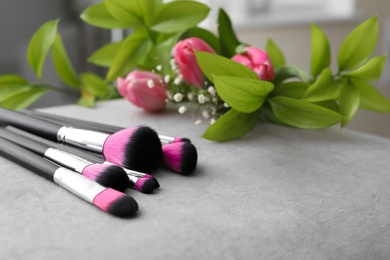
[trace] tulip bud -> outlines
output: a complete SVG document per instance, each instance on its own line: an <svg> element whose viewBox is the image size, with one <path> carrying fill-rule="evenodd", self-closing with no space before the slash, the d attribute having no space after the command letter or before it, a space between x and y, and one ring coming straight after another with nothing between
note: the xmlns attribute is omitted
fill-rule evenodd
<svg viewBox="0 0 390 260"><path fill-rule="evenodd" d="M233 60L242 64L248 67L254 71L258 75L259 79L264 80L270 81L274 79L274 72L272 64L270 59L265 51L252 47L245 47L246 52L244 53L238 54L232 57L232 61Z"/></svg>
<svg viewBox="0 0 390 260"><path fill-rule="evenodd" d="M117 78L117 85L119 93L124 97L135 105L147 111L154 112L159 111L164 109L166 104L167 94L166 95L167 86L160 75L151 72L143 71L131 71L124 80L123 78Z"/></svg>
<svg viewBox="0 0 390 260"><path fill-rule="evenodd" d="M203 51L212 53L216 53L207 43L200 39L195 37L192 37L178 42L174 48L174 57L178 65L180 71L185 81L201 89L203 86L202 82L203 74L197 62L195 57L194 50Z"/></svg>

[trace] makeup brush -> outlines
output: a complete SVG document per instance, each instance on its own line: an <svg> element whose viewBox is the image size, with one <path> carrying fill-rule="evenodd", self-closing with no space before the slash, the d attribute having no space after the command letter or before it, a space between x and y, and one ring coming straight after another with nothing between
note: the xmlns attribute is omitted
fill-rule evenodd
<svg viewBox="0 0 390 260"><path fill-rule="evenodd" d="M0 155L8 159L57 184L77 196L98 207L102 210L115 216L124 217L130 216L138 210L138 204L132 197L113 189L104 187L101 185L83 176L68 169L61 167L26 149L16 144L0 138Z"/></svg>
<svg viewBox="0 0 390 260"><path fill-rule="evenodd" d="M29 110L25 110L21 113L31 116L47 120L59 124L68 124L77 127L81 127L90 130L99 131L109 133L114 133L124 129L121 127L105 124L89 121L73 118L45 113L43 112ZM164 144L176 142L191 142L190 139L182 137L173 137L165 135L158 135L160 141Z"/></svg>
<svg viewBox="0 0 390 260"><path fill-rule="evenodd" d="M99 164L103 162L103 160L95 154L91 154L79 149L56 143L51 141L24 131L11 126L7 126L7 131L10 132L19 137L23 137L35 142L43 145L47 147L50 147L62 150L80 157L86 160L91 163ZM156 178L148 174L135 171L129 170L125 168L120 168L125 172L128 179L129 187L143 193L152 193L156 189L160 187L159 183ZM102 164L105 165L110 165L108 164Z"/></svg>
<svg viewBox="0 0 390 260"><path fill-rule="evenodd" d="M44 145L23 137L17 135L3 128L0 128L0 137L14 143L27 149L62 166L82 174L86 177L97 182L102 185L108 187L121 191L123 191L127 189L129 182L126 172L120 167L115 165L99 164L95 164L87 161L80 157L64 151L63 150Z"/></svg>
<svg viewBox="0 0 390 260"><path fill-rule="evenodd" d="M190 143L186 142L178 142L174 143L167 144L162 146L163 152L163 165L171 169L178 173L185 175L190 173L194 171L196 167L197 163L197 151L194 145Z"/></svg>
<svg viewBox="0 0 390 260"><path fill-rule="evenodd" d="M191 172L196 168L197 162L197 152L195 147L188 138L177 138L163 135L159 135L160 140L163 145L163 158L162 162L164 166L172 170L182 174L187 174ZM115 126L98 123L65 117L59 117L45 113L43 113L32 111L27 111L28 114L49 120L53 120L53 122L60 123L66 123L74 125L72 126L83 127L89 129L110 133L118 131L123 128ZM183 145L184 141L190 143L190 145ZM179 145L174 144L179 142Z"/></svg>
<svg viewBox="0 0 390 260"><path fill-rule="evenodd" d="M123 167L142 172L148 172L156 169L161 163L162 154L161 143L156 132L148 126L140 126L123 129L112 134L71 127L66 126L31 117L21 113L4 109L0 109L0 123L14 126L41 136L51 140L68 144L103 154L105 160Z"/></svg>

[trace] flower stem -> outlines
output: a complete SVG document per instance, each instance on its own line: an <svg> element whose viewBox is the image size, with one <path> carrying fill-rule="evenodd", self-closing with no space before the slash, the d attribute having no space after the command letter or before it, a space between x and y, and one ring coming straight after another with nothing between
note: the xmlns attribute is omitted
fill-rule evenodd
<svg viewBox="0 0 390 260"><path fill-rule="evenodd" d="M73 96L80 96L80 93L77 91L72 89L66 88L57 87L55 86L43 83L44 84L37 84L42 88L44 88L53 91L61 92L61 93Z"/></svg>

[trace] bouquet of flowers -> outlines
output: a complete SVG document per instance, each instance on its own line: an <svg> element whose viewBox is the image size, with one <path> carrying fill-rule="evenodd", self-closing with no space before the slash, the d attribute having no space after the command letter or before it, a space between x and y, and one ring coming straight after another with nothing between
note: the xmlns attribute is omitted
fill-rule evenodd
<svg viewBox="0 0 390 260"><path fill-rule="evenodd" d="M386 56L371 57L378 39L378 23L376 17L372 17L358 26L346 37L338 51L336 72L331 71L331 48L325 32L313 23L311 27L311 72L307 73L298 67L287 64L282 51L273 40L269 39L263 50L241 42L237 37L227 13L220 8L217 19L218 29L214 32L198 27L199 23L206 18L210 10L208 6L195 1L181 0L165 3L161 0L104 0L104 2L90 6L80 16L87 24L108 29L131 29L131 33L121 41L108 43L97 50L89 57L88 62L108 68L104 78L90 72L77 74L70 63L57 28L59 20L46 22L32 37L28 50L28 60L38 79L42 81L42 66L50 49L56 72L65 84L80 91L81 98L79 103L92 106L95 98L108 99L116 97L118 93L135 105L147 111L154 112L162 110L173 104L180 114L189 113L193 114L195 125L204 122L211 124L202 137L217 141L224 141L239 138L253 129L262 120L289 126L308 129L326 128L339 123L344 126L350 122L359 108L382 112L390 112L390 102L369 82L379 79L385 63ZM32 83L16 75L0 75L0 89L19 89L12 95L0 93L0 102L3 107L20 109L30 104L48 90L43 83Z"/></svg>

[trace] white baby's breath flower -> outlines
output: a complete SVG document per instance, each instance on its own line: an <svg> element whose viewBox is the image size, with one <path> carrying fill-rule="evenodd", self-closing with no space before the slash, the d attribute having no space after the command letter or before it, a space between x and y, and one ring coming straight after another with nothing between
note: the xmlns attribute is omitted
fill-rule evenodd
<svg viewBox="0 0 390 260"><path fill-rule="evenodd" d="M164 77L164 81L165 83L169 83L170 79L170 75L165 75Z"/></svg>
<svg viewBox="0 0 390 260"><path fill-rule="evenodd" d="M147 82L147 86L150 88L153 88L155 85L153 80L151 79L150 78Z"/></svg>
<svg viewBox="0 0 390 260"><path fill-rule="evenodd" d="M214 87L213 86L209 86L208 88L208 92L213 96L217 95L216 94L216 91Z"/></svg>
<svg viewBox="0 0 390 260"><path fill-rule="evenodd" d="M225 103L222 105L226 108L227 108L231 107L226 103Z"/></svg>
<svg viewBox="0 0 390 260"><path fill-rule="evenodd" d="M217 104L218 102L218 97L213 97L212 100L213 103Z"/></svg>
<svg viewBox="0 0 390 260"><path fill-rule="evenodd" d="M199 94L198 97L198 103L203 104L206 102L206 98L204 94Z"/></svg>
<svg viewBox="0 0 390 260"><path fill-rule="evenodd" d="M180 85L181 84L183 79L182 76L183 75L178 75L174 80L173 84L174 83L176 85Z"/></svg>
<svg viewBox="0 0 390 260"><path fill-rule="evenodd" d="M161 71L162 69L162 65L157 65L156 68L157 71Z"/></svg>
<svg viewBox="0 0 390 260"><path fill-rule="evenodd" d="M191 101L192 101L194 97L194 93L190 92L192 93L188 93L187 96L188 100Z"/></svg>
<svg viewBox="0 0 390 260"><path fill-rule="evenodd" d="M183 106L181 106L178 108L178 112L181 114L183 114L187 112L188 111L187 107Z"/></svg>
<svg viewBox="0 0 390 260"><path fill-rule="evenodd" d="M177 94L174 94L173 98L175 102L179 102L182 101L183 97L184 96L180 93L175 93Z"/></svg>
<svg viewBox="0 0 390 260"><path fill-rule="evenodd" d="M206 119L208 119L210 116L208 111L204 110L203 112L202 110L202 116Z"/></svg>
<svg viewBox="0 0 390 260"><path fill-rule="evenodd" d="M176 70L177 68L177 64L175 60L176 59L171 59L170 61L170 65L172 69L172 70Z"/></svg>
<svg viewBox="0 0 390 260"><path fill-rule="evenodd" d="M210 121L210 125L213 125L216 121L216 119L215 118L211 118Z"/></svg>
<svg viewBox="0 0 390 260"><path fill-rule="evenodd" d="M203 122L199 119L195 121L194 123L195 125L199 125Z"/></svg>

